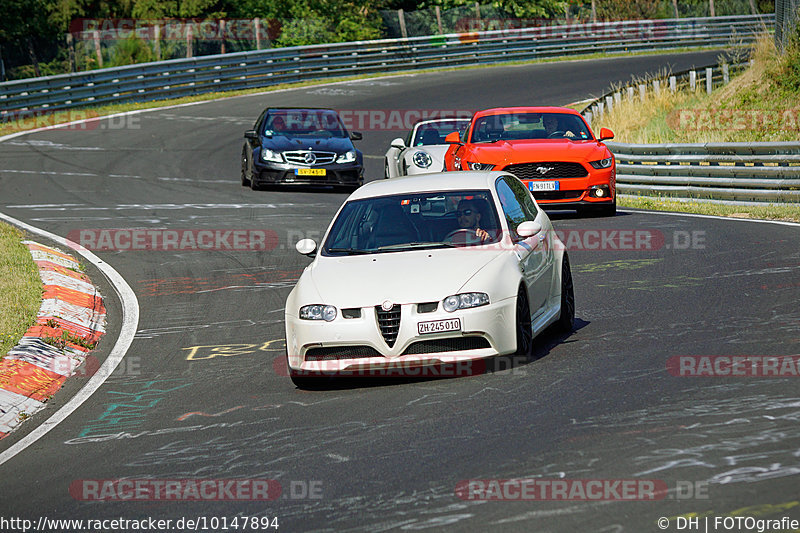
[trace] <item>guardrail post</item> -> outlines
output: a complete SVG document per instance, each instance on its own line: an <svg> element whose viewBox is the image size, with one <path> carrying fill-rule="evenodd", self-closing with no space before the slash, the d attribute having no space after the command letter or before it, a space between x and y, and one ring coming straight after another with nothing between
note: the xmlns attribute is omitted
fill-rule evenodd
<svg viewBox="0 0 800 533"><path fill-rule="evenodd" d="M635 90L633 86L629 86L628 88L627 86L627 98L629 101L633 101L635 97Z"/></svg>
<svg viewBox="0 0 800 533"><path fill-rule="evenodd" d="M674 94L677 90L677 80L676 76L670 76L669 79L669 83L670 91Z"/></svg>
<svg viewBox="0 0 800 533"><path fill-rule="evenodd" d="M689 73L689 81L690 89L692 92L696 91L697 72L695 70L691 70Z"/></svg>
<svg viewBox="0 0 800 533"><path fill-rule="evenodd" d="M713 87L713 69L709 67L705 69L706 81L706 93L711 94Z"/></svg>
<svg viewBox="0 0 800 533"><path fill-rule="evenodd" d="M614 101L615 105L619 105L620 104L622 100L622 96L621 92L618 91L614 93Z"/></svg>
<svg viewBox="0 0 800 533"><path fill-rule="evenodd" d="M587 123L591 126L593 117L593 115L591 111L587 111L584 116L585 119Z"/></svg>
<svg viewBox="0 0 800 533"><path fill-rule="evenodd" d="M597 107L598 105L598 117L602 117L604 113L604 103L602 102L598 102Z"/></svg>
<svg viewBox="0 0 800 533"><path fill-rule="evenodd" d="M605 99L605 105L608 110L610 114L613 110L613 98L610 96L606 96Z"/></svg>
<svg viewBox="0 0 800 533"><path fill-rule="evenodd" d="M644 84L638 84L640 99L643 103L644 102L646 97L646 85Z"/></svg>
<svg viewBox="0 0 800 533"><path fill-rule="evenodd" d="M725 62L722 67L723 77L723 82L726 86L728 84L730 80L729 75L729 65Z"/></svg>
<svg viewBox="0 0 800 533"><path fill-rule="evenodd" d="M654 96L658 97L660 94L660 81L658 80L653 80L652 84L653 88Z"/></svg>

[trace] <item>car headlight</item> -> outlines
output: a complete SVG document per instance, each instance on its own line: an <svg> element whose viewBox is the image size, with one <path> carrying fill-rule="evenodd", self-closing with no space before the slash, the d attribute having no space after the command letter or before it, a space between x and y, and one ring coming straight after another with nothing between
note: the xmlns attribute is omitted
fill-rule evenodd
<svg viewBox="0 0 800 533"><path fill-rule="evenodd" d="M488 170L492 170L494 167L494 165L485 163L469 162L468 161L468 166L470 170L480 170L478 171L484 170L484 171Z"/></svg>
<svg viewBox="0 0 800 533"><path fill-rule="evenodd" d="M485 305L489 304L489 296L484 293L474 292L472 293L465 293L449 296L443 300L443 308L448 312L453 312L459 309L466 309Z"/></svg>
<svg viewBox="0 0 800 533"><path fill-rule="evenodd" d="M328 305L314 304L312 305L307 305L300 308L299 315L299 319L310 320L324 320L331 323L337 316L337 311L335 307Z"/></svg>
<svg viewBox="0 0 800 533"><path fill-rule="evenodd" d="M279 152L273 151L262 147L261 154L261 158L265 161L281 163L283 162L282 154Z"/></svg>
<svg viewBox="0 0 800 533"><path fill-rule="evenodd" d="M356 152L352 150L340 155L336 160L336 163L350 163L356 161Z"/></svg>
<svg viewBox="0 0 800 533"><path fill-rule="evenodd" d="M596 169L603 169L610 168L613 163L613 159L614 158L610 157L596 161L589 162L591 166Z"/></svg>
<svg viewBox="0 0 800 533"><path fill-rule="evenodd" d="M418 151L414 153L412 159L413 163L418 167L423 168L429 168L432 164L433 160L431 156L427 152L423 151Z"/></svg>

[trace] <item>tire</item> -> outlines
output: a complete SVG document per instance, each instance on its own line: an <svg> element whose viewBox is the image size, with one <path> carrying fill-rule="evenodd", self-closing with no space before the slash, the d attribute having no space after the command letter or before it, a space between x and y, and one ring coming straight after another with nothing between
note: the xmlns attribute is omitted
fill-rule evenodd
<svg viewBox="0 0 800 533"><path fill-rule="evenodd" d="M249 181L249 183L251 190L255 191L259 191L260 190L260 186L256 183L256 181L252 176Z"/></svg>
<svg viewBox="0 0 800 533"><path fill-rule="evenodd" d="M320 385L320 378L316 378L305 376L295 376L290 373L290 378L295 386L299 389L310 390L314 389Z"/></svg>
<svg viewBox="0 0 800 533"><path fill-rule="evenodd" d="M246 152L243 150L242 156L241 167L241 184L246 187L251 185L251 180L247 176L247 168L248 168Z"/></svg>
<svg viewBox="0 0 800 533"><path fill-rule="evenodd" d="M527 293L523 286L519 290L517 297L516 310L516 338L517 348L516 355L530 358L533 354L533 338L530 311Z"/></svg>
<svg viewBox="0 0 800 533"><path fill-rule="evenodd" d="M616 197L612 203L594 207L583 207L578 209L579 214L583 216L596 217L615 217L617 204Z"/></svg>
<svg viewBox="0 0 800 533"><path fill-rule="evenodd" d="M560 333L570 333L574 327L575 307L574 288L568 256L565 252L562 260L561 279L561 310L559 318L555 323L555 329Z"/></svg>

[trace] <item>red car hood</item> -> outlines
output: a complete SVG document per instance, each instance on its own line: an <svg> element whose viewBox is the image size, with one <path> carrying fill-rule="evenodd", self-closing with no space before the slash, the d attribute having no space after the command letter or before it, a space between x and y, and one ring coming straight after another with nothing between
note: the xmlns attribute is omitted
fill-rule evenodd
<svg viewBox="0 0 800 533"><path fill-rule="evenodd" d="M544 140L515 140L513 141L500 141L495 143L479 144L470 146L474 159L479 162L494 164L500 169L506 165L515 163L555 161L574 162L585 162L598 160L606 157L606 146L594 141ZM474 160L467 155L466 160Z"/></svg>

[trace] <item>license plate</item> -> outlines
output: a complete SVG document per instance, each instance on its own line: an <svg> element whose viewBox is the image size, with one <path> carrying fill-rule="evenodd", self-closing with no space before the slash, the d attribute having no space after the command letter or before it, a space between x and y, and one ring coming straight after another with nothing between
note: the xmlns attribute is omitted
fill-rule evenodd
<svg viewBox="0 0 800 533"><path fill-rule="evenodd" d="M460 318L451 319L423 322L418 323L418 333L420 334L437 333L451 331L457 331L461 330L461 325Z"/></svg>
<svg viewBox="0 0 800 533"><path fill-rule="evenodd" d="M559 190L559 181L528 181L528 187L530 191L552 191Z"/></svg>
<svg viewBox="0 0 800 533"><path fill-rule="evenodd" d="M303 168L301 169L295 169L295 175L304 176L326 176L326 169L319 169Z"/></svg>

